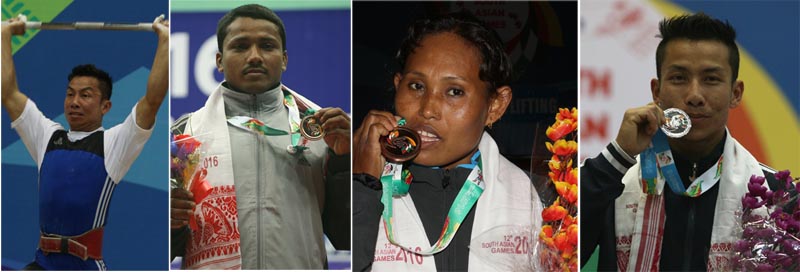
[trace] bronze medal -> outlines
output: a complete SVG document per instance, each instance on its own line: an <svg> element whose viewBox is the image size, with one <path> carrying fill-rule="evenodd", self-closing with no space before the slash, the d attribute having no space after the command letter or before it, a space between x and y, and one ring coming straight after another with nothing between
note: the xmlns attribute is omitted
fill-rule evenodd
<svg viewBox="0 0 800 272"><path fill-rule="evenodd" d="M325 134L323 129L319 120L312 115L308 115L301 120L300 127L300 132L303 137L309 140L318 140L322 138Z"/></svg>
<svg viewBox="0 0 800 272"><path fill-rule="evenodd" d="M420 143L421 143L419 135L413 130L403 127L397 127L386 136L381 137L380 140L382 154L389 162L396 163L401 163L413 159L420 151Z"/></svg>

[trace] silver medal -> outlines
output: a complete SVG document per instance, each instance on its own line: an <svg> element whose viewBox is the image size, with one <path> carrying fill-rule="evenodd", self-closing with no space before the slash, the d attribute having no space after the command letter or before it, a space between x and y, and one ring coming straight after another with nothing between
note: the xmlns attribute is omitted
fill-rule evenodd
<svg viewBox="0 0 800 272"><path fill-rule="evenodd" d="M669 137L676 138L680 138L688 134L691 128L691 121L689 116L682 110L675 108L671 108L664 110L664 112L666 123L661 126L661 130Z"/></svg>

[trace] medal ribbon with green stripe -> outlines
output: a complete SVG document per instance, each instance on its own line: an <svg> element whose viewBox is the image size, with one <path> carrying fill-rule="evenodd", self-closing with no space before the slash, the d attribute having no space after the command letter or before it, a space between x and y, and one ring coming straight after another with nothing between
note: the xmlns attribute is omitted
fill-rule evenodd
<svg viewBox="0 0 800 272"><path fill-rule="evenodd" d="M467 180L454 201L447 215L443 229L437 242L433 245L418 252L412 247L401 245L397 240L397 235L394 231L393 226L394 221L393 212L393 198L405 196L408 192L409 187L413 178L409 170L403 168L403 164L387 163L385 166L384 171L381 177L381 182L383 186L381 201L384 205L384 209L382 215L382 220L385 226L386 236L391 243L408 251L423 255L431 255L440 252L449 245L464 219L480 197L484 190L484 184L480 151L477 151L471 159L471 164L472 170L467 178Z"/></svg>
<svg viewBox="0 0 800 272"><path fill-rule="evenodd" d="M302 137L299 131L300 129L301 115L296 102L290 92L283 90L284 98L283 102L289 111L288 116L288 120L290 127L290 132L270 127L263 122L255 118L247 116L235 116L228 119L228 123L234 126L260 135L269 136L290 135L291 139L291 147L295 152L307 149L308 140ZM316 112L314 109L308 108L304 113L304 115L312 115Z"/></svg>

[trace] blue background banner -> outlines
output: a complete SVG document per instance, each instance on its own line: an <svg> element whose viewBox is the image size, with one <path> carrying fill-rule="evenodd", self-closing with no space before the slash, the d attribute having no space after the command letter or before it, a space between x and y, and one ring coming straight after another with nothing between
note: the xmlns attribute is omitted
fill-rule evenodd
<svg viewBox="0 0 800 272"><path fill-rule="evenodd" d="M773 79L776 83L796 114L800 112L800 61L800 18L800 4L796 1L766 1L766 3L755 1L732 1L728 3L697 1L675 1L675 3L688 11L697 12L701 11L729 21L735 27L737 34L737 41L742 47L755 56L761 66ZM753 89L745 89L756 94L760 91ZM761 18L774 18L771 20L766 20Z"/></svg>
<svg viewBox="0 0 800 272"><path fill-rule="evenodd" d="M276 10L277 15L283 20L286 30L288 62L287 69L281 78L284 84L323 107L339 107L350 113L350 27L349 23L350 11L346 9L334 9L332 10ZM217 50L216 29L217 23L227 10L216 12L173 12L171 22L172 40L171 73L171 113L174 120L182 115L199 109L205 102L208 96L223 79L223 75L217 71L215 61Z"/></svg>
<svg viewBox="0 0 800 272"><path fill-rule="evenodd" d="M110 74L114 83L111 109L104 117L103 126L107 129L122 122L134 105L145 93L147 79L157 44L157 36L152 32L90 31L28 31L26 43L15 43L16 50L14 56L19 87L39 108L47 117L68 127L63 114L63 106L69 71L78 64L92 63ZM166 100L159 110L153 133L140 155L116 189L112 197L103 246L103 255L109 269L117 270L168 270L168 173L167 144L168 112ZM39 236L38 211L37 167L16 132L10 128L11 121L7 113L2 112L2 269L20 269L33 260ZM46 17L48 12L53 13L52 21L62 22L83 21L103 21L133 23L151 22L158 14L168 14L168 2L158 0L118 1L83 0L78 1L3 1L3 20L22 12L29 17ZM56 5L63 5L63 10L52 10Z"/></svg>

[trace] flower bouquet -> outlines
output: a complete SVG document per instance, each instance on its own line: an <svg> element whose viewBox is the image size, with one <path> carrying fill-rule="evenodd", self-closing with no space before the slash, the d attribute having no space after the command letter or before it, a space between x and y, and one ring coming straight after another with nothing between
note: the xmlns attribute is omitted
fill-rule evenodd
<svg viewBox="0 0 800 272"><path fill-rule="evenodd" d="M532 225L523 226L517 225L505 225L497 226L476 236L471 242L470 251L501 271L577 271L578 266L577 245L578 236L577 213L577 168L572 165L577 152L577 109L561 108L556 116L556 122L546 130L546 134L554 143L546 142L547 149L553 154L548 162L549 170L548 177L542 179L545 185L532 191L525 199L511 199L512 203L531 203L532 207L524 211L530 213Z"/></svg>
<svg viewBox="0 0 800 272"><path fill-rule="evenodd" d="M800 184L793 181L789 171L782 171L775 174L779 182L777 189L770 191L765 184L765 177L752 176L748 184L748 191L742 199L741 230L741 239L734 244L733 268L737 270L756 271L800 271L800 213L800 207L798 207L797 194Z"/></svg>
<svg viewBox="0 0 800 272"><path fill-rule="evenodd" d="M210 193L212 186L205 180L207 164L212 163L205 156L210 137L206 137L206 134L195 136L181 134L176 135L172 135L172 140L170 144L170 183L173 188L181 188L190 191L194 196L195 203L199 203ZM192 229L197 229L197 224L194 217L191 217L189 224Z"/></svg>
<svg viewBox="0 0 800 272"><path fill-rule="evenodd" d="M577 152L577 108L570 109L561 108L556 116L556 122L546 130L546 134L553 143L546 142L547 149L553 154L548 164L550 170L548 176L558 196L553 203L544 209L541 214L543 225L538 237L538 255L539 267L544 271L577 271L578 267L577 245L578 241L577 209L578 203L577 168L573 166L573 160Z"/></svg>

